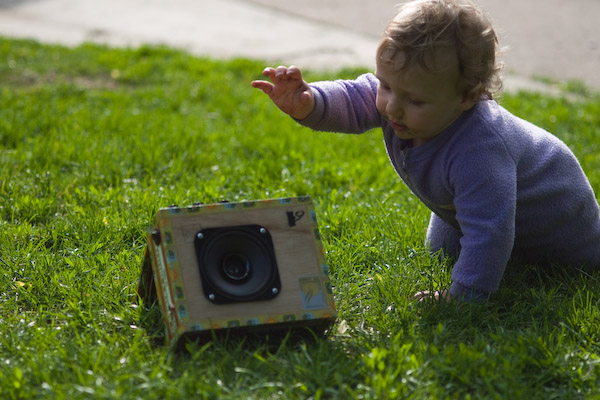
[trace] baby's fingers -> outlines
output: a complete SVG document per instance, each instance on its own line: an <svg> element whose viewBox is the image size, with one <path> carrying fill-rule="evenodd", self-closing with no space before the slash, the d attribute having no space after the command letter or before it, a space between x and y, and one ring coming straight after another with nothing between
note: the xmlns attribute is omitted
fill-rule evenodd
<svg viewBox="0 0 600 400"><path fill-rule="evenodd" d="M271 78L275 75L275 69L271 67L267 67L263 70L262 75L266 77Z"/></svg>
<svg viewBox="0 0 600 400"><path fill-rule="evenodd" d="M265 94L270 95L273 89L273 85L272 83L265 81L257 80L251 82L251 86L254 88L262 90Z"/></svg>
<svg viewBox="0 0 600 400"><path fill-rule="evenodd" d="M302 76L301 71L298 67L294 66L287 67L285 66L279 66L276 68L268 67L263 70L262 75L268 78L275 83L282 81L295 80L302 80Z"/></svg>
<svg viewBox="0 0 600 400"><path fill-rule="evenodd" d="M287 80L287 67L281 66L280 66L276 68L268 67L263 70L262 75L266 77L274 83L277 83L284 80Z"/></svg>
<svg viewBox="0 0 600 400"><path fill-rule="evenodd" d="M288 67L284 66L280 66L275 69L275 77L280 79L284 79L287 78Z"/></svg>
<svg viewBox="0 0 600 400"><path fill-rule="evenodd" d="M289 67L286 72L287 76L291 79L302 80L302 75L301 70L297 67L292 65L292 66Z"/></svg>
<svg viewBox="0 0 600 400"><path fill-rule="evenodd" d="M414 299L421 302L428 300L443 301L450 302L452 299L450 294L446 289L441 291L419 291L414 295Z"/></svg>

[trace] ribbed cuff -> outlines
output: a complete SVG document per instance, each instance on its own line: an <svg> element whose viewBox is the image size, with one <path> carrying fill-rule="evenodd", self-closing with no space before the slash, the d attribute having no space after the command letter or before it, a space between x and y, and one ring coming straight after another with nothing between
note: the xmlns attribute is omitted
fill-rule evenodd
<svg viewBox="0 0 600 400"><path fill-rule="evenodd" d="M317 126L321 121L323 117L325 109L325 102L323 98L321 93L315 88L311 87L313 93L315 105L313 110L305 119L299 120L294 118L295 121L304 126L311 127Z"/></svg>

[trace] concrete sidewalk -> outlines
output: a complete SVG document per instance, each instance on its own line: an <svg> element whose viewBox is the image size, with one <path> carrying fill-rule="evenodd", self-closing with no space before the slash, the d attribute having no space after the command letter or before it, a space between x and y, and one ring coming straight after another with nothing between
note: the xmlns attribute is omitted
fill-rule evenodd
<svg viewBox="0 0 600 400"><path fill-rule="evenodd" d="M304 68L333 69L349 66L374 67L374 52L381 33L398 0L378 0L376 9L363 0L296 0L292 2L277 2L267 0L0 0L0 35L23 38L31 38L45 42L77 45L87 40L116 46L138 46L144 44L163 44L184 49L194 54L219 58L244 57L263 59L270 64L294 64ZM507 91L521 88L547 90L546 86L529 78L539 76L559 80L577 79L600 91L600 34L597 27L600 16L600 2L596 0L479 0L482 7L490 16L501 37L502 45L510 48L505 54L507 77L505 84Z"/></svg>

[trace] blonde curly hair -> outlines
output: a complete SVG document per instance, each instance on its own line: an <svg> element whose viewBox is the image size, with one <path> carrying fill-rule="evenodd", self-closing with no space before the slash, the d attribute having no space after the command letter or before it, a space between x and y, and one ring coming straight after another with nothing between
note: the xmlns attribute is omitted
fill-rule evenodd
<svg viewBox="0 0 600 400"><path fill-rule="evenodd" d="M457 60L460 77L457 89L465 95L472 94L478 99L493 99L493 94L500 91L502 87L501 75L502 64L496 61L500 51L498 39L490 21L477 6L466 0L414 0L404 4L387 26L377 51L377 62L392 63L400 70L416 66L433 73L438 72L446 68L450 61L448 56Z"/></svg>

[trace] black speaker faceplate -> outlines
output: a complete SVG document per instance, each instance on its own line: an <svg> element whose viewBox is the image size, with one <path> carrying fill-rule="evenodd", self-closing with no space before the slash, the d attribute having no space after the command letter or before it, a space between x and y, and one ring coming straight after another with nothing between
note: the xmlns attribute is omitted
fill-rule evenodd
<svg viewBox="0 0 600 400"><path fill-rule="evenodd" d="M207 228L197 232L194 241L204 294L210 301L216 304L222 304L272 299L278 295L281 289L281 285L271 236L267 229L259 225L240 225L241 226Z"/></svg>

